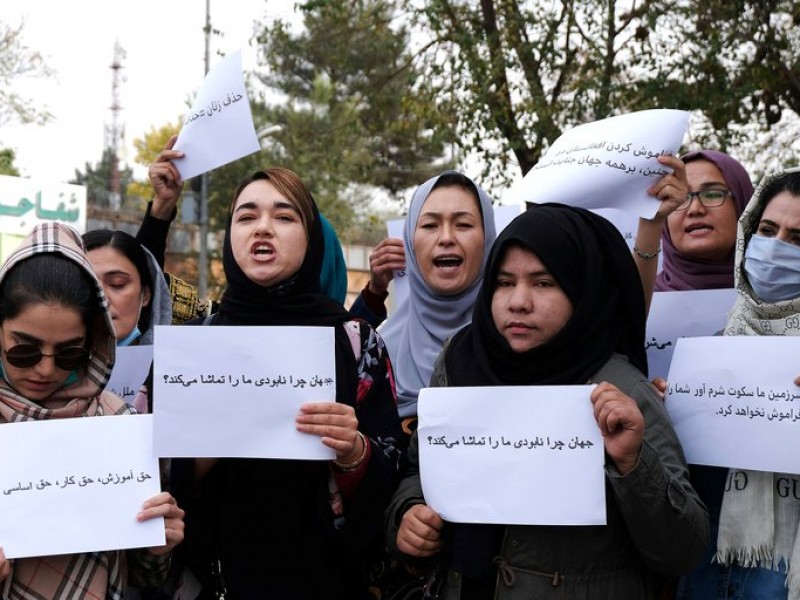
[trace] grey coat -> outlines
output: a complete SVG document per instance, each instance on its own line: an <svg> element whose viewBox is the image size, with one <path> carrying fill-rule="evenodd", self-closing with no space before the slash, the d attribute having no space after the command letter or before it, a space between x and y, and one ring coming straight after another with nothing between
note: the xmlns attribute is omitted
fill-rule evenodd
<svg viewBox="0 0 800 600"><path fill-rule="evenodd" d="M656 394L650 382L622 356L614 355L590 382L609 382L637 401L645 419L644 441L637 466L625 476L621 476L610 461L606 464L607 526L506 526L503 538L495 595L496 600L549 599L635 600L655 598L657 589L666 578L688 572L699 561L708 542L708 517L706 509L689 483L684 455L662 401ZM396 553L397 528L404 512L414 504L424 502L419 475L418 448L415 433L409 451L409 468L387 511L387 538L390 548ZM451 567L445 577L443 599L454 600L461 598L461 574ZM447 386L442 352L432 378L432 386Z"/></svg>

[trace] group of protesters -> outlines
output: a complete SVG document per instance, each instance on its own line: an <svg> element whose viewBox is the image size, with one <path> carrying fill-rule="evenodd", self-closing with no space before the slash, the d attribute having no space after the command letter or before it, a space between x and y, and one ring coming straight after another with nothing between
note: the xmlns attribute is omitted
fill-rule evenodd
<svg viewBox="0 0 800 600"><path fill-rule="evenodd" d="M0 599L78 598L381 599L393 598L496 599L800 598L800 500L774 494L776 473L752 472L744 489L725 485L732 473L727 468L688 466L663 401L663 382L649 381L644 330L653 291L736 288L723 335L799 335L800 293L800 168L770 174L754 189L746 170L732 157L709 149L657 160L671 171L650 187L656 216L640 221L633 252L611 222L589 210L555 203L534 204L497 234L491 198L476 182L460 172L446 171L417 187L407 211L403 239L385 239L371 253L369 281L348 311L343 305L346 277L340 244L300 176L285 168L268 167L242 180L228 208L222 256L227 286L218 304L200 302L190 286L163 271L165 243L182 187L172 139L148 170L154 194L137 237L110 231L76 232L55 222L37 226L0 269L0 422L141 413L153 411L152 374L130 406L105 389L118 345L152 344L154 327L175 322L203 326L320 326L334 329L335 401L303 403L292 426L331 449L330 461L236 458L172 459L163 472L162 493L147 501L136 519L164 518L167 544L157 548L9 559L0 552ZM595 384L587 398L605 447L605 526L503 525L447 522L427 504L420 474L416 400L427 387L580 385ZM388 284L399 269L406 273L408 293L387 313ZM219 397L219 413L238 409Z"/></svg>

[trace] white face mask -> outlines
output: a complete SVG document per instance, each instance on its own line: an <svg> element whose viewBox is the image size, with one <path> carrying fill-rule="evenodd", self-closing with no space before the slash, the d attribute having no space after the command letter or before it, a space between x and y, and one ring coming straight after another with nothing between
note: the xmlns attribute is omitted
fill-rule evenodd
<svg viewBox="0 0 800 600"><path fill-rule="evenodd" d="M749 282L753 290L760 299L771 303L800 298L800 247L776 239L753 235L748 244L744 259L744 268Z"/></svg>

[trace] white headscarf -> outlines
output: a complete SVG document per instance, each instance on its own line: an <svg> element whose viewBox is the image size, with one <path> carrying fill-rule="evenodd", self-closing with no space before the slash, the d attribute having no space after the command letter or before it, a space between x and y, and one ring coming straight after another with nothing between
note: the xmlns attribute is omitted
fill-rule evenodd
<svg viewBox="0 0 800 600"><path fill-rule="evenodd" d="M435 361L443 347L445 340L471 321L473 305L482 281L482 275L489 252L496 236L492 202L486 192L473 182L479 197L485 238L480 270L477 278L466 290L454 295L443 295L435 293L422 277L413 245L415 228L423 206L439 178L455 171L446 171L419 186L412 197L404 227L404 244L409 293L381 328L380 332L389 351L395 373L398 401L398 411L401 418L415 416L417 398L420 389L429 385Z"/></svg>

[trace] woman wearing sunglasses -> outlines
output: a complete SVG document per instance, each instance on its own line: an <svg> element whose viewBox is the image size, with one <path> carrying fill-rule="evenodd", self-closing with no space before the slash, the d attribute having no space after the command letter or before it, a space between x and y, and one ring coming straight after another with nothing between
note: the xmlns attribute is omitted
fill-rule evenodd
<svg viewBox="0 0 800 600"><path fill-rule="evenodd" d="M67 226L48 222L36 227L0 270L0 424L32 420L131 414L131 409L119 398L102 390L108 380L115 355L114 330L102 289L86 257L79 235ZM165 517L166 545L162 547L127 551L123 550L6 560L0 548L0 598L123 598L129 577L142 587L161 585L167 573L171 549L183 540L183 512L169 493L162 493L146 501L139 515L131 516L141 521L158 517Z"/></svg>

